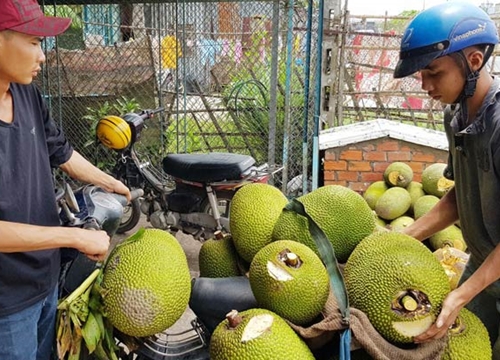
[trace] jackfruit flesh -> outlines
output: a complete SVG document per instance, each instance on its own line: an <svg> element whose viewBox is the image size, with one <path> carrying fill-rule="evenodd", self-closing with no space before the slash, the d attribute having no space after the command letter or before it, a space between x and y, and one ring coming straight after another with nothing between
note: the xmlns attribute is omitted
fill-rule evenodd
<svg viewBox="0 0 500 360"><path fill-rule="evenodd" d="M344 276L346 287L351 305L366 313L369 319L378 332L390 342L399 343L413 343L413 338L428 329L435 320L439 312L443 300L450 290L448 278L442 266L430 250L424 245L415 239L405 234L394 232L377 232L367 237L358 245L349 258L344 269Z"/></svg>
<svg viewBox="0 0 500 360"><path fill-rule="evenodd" d="M226 318L217 326L212 335L209 348L210 360L272 360L281 359L314 360L314 356L307 345L283 319L276 314L268 310L256 308L247 310L240 313L234 310L227 314Z"/></svg>
<svg viewBox="0 0 500 360"><path fill-rule="evenodd" d="M465 269L467 262L469 258L469 254L462 251L453 247L445 246L434 251L434 254L443 267L449 279L450 283L450 287L452 290L456 288L463 273Z"/></svg>

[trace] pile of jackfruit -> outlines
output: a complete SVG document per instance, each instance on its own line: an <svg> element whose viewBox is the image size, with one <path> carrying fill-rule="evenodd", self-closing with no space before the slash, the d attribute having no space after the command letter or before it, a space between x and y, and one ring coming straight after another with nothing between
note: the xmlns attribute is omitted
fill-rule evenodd
<svg viewBox="0 0 500 360"><path fill-rule="evenodd" d="M414 175L412 169L408 164L401 162L393 162L385 169L382 180L372 183L363 194L364 199L375 213L377 222L381 226L396 230L400 230L410 225L417 219L425 215L453 186L454 182L443 175L447 165L443 163L434 163L423 170L420 182L414 181ZM435 234L427 240L434 251L447 245L465 251L466 247L461 231L458 224L454 224Z"/></svg>
<svg viewBox="0 0 500 360"><path fill-rule="evenodd" d="M200 277L217 277L247 276L258 307L241 312L231 311L213 332L210 347L211 360L288 358L295 359L320 359L315 351L307 346L307 342L290 329L289 325L311 326L323 319L323 310L331 294L335 295L325 263L310 231L308 219L288 206L290 201L276 188L267 184L248 184L235 194L230 206L230 234L220 234L202 245L199 255ZM451 263L457 260L454 248L448 243L437 252L431 247L401 232L394 223L386 228L388 219L393 221L415 211L410 193L412 177L401 174L407 167L396 165L389 167L380 191L362 195L346 187L335 185L324 186L297 198L308 215L327 237L333 252L343 271L344 283L351 306L364 312L376 330L389 342L403 348L414 348L413 338L427 330L436 320L444 300L455 285L444 264L444 259ZM486 328L475 315L463 308L456 322L448 331L447 345L442 359L491 359L491 346ZM356 354L368 359L375 355L361 349ZM420 198L430 195L430 191L424 193L424 180ZM437 181L435 187L438 191L443 185ZM383 227L379 225L380 219L384 219ZM431 174L422 177L431 179Z"/></svg>

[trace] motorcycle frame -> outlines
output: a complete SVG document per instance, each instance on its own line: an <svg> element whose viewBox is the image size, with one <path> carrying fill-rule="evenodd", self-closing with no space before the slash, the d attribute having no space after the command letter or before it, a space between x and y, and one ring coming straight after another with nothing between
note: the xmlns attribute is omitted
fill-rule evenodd
<svg viewBox="0 0 500 360"><path fill-rule="evenodd" d="M182 184L200 190L199 193L207 198L212 212L212 216L216 223L216 230L229 229L229 220L221 215L219 210L217 192L224 191L231 191L235 192L241 187L252 182L266 183L272 175L282 168L273 169L273 171L269 171L269 165L266 163L257 167L253 167L248 170L241 179L235 180L217 182L205 183L189 181L181 178L172 178L178 184ZM168 187L148 168L152 165L148 162L141 162L135 149L131 146L126 151L122 153L122 158L118 161L122 161L125 168L125 174L121 174L127 179L127 185L133 187L143 187L145 182L157 192L167 195L174 191L175 187ZM133 171L129 172L129 160L140 174L141 179L135 179L129 176ZM164 211L169 211L167 207Z"/></svg>

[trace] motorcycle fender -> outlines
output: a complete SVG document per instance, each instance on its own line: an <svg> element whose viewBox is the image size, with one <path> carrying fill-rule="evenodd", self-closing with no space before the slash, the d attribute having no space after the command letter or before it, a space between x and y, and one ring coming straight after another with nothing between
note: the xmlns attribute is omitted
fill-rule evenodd
<svg viewBox="0 0 500 360"><path fill-rule="evenodd" d="M199 212L201 213L196 213L180 214L181 223L182 222L186 222L190 224L195 224L198 226L208 229L216 229L218 225L214 218L210 215L206 213L203 213Z"/></svg>

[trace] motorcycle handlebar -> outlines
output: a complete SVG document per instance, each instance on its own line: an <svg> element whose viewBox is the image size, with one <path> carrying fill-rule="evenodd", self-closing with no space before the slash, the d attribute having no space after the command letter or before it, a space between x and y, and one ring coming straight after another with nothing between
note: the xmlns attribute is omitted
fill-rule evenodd
<svg viewBox="0 0 500 360"><path fill-rule="evenodd" d="M108 193L117 200L122 206L126 206L128 202L126 197L123 195L115 193ZM131 197L131 201L135 200L140 197L144 195L144 190L142 189L135 189L130 191Z"/></svg>
<svg viewBox="0 0 500 360"><path fill-rule="evenodd" d="M165 110L165 108L163 107L159 107L155 109L148 109L141 111L140 115L142 119L146 120L147 119L151 118L156 114Z"/></svg>

